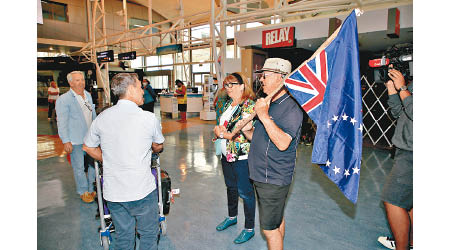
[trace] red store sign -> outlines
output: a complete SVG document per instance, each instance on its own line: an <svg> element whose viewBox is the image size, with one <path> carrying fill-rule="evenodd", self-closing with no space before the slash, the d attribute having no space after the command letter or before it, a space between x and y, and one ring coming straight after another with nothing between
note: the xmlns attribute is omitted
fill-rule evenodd
<svg viewBox="0 0 450 250"><path fill-rule="evenodd" d="M288 47L295 45L294 44L294 27L285 27L281 28L269 30L266 30L262 32L262 48Z"/></svg>

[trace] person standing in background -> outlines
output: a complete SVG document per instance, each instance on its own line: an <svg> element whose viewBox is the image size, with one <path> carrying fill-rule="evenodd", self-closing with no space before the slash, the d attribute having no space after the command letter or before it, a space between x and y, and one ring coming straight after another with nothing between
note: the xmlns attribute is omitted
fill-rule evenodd
<svg viewBox="0 0 450 250"><path fill-rule="evenodd" d="M59 97L56 102L56 111L58 119L57 125L58 129L58 133L64 147L64 151L70 154L71 160L71 164L73 169L77 192L80 196L83 202L90 203L94 201L96 193L93 189L93 183L95 179L95 171L93 166L88 167L87 177L84 171L84 160L85 154L82 149L83 140L92 122L96 117L95 106L93 103L91 95L85 90L85 84L84 73L80 71L73 71L66 76L71 89Z"/></svg>
<svg viewBox="0 0 450 250"><path fill-rule="evenodd" d="M48 89L48 120L51 121L53 114L54 109L55 111L55 104L57 99L58 99L60 91L59 90L55 81L51 81L50 83L50 87Z"/></svg>
<svg viewBox="0 0 450 250"><path fill-rule="evenodd" d="M182 81L178 79L176 81L177 88L174 94L177 98L178 105L178 109L180 113L181 119L176 122L186 123L187 122L186 118L187 104L187 90Z"/></svg>
<svg viewBox="0 0 450 250"><path fill-rule="evenodd" d="M140 106L142 109L150 112L154 113L154 104L156 100L156 95L153 89L150 84L150 83L147 79L143 79L142 83L144 92L144 104Z"/></svg>

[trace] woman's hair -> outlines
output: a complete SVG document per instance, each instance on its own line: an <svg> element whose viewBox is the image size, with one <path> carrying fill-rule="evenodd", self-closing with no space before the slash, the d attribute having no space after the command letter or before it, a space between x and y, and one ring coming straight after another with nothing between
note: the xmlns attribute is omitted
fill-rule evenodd
<svg viewBox="0 0 450 250"><path fill-rule="evenodd" d="M243 72L236 72L229 75L225 78L223 83L226 84L226 83L235 82L243 83L244 85L244 90L241 99L241 101L248 99L254 100L256 97L253 91L253 89L251 85L247 79L242 73Z"/></svg>
<svg viewBox="0 0 450 250"><path fill-rule="evenodd" d="M112 78L111 85L111 89L115 95L119 97L120 99L125 94L129 85L133 85L138 78L136 73L118 73Z"/></svg>
<svg viewBox="0 0 450 250"><path fill-rule="evenodd" d="M56 81L52 81L51 80L50 85L52 88L52 83L54 83L57 89L58 86Z"/></svg>

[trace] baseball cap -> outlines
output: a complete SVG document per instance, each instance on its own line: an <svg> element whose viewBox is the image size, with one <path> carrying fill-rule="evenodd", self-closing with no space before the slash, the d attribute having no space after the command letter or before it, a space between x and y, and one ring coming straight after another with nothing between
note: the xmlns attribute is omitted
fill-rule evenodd
<svg viewBox="0 0 450 250"><path fill-rule="evenodd" d="M282 74L289 74L291 71L291 63L287 60L280 58L267 58L265 62L263 68L260 69L255 71L254 73L260 73L264 71L269 71Z"/></svg>

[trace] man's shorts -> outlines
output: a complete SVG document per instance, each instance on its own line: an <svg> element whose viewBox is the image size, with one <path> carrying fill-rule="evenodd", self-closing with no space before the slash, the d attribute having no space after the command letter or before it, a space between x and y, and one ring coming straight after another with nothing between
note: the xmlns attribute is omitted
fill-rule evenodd
<svg viewBox="0 0 450 250"><path fill-rule="evenodd" d="M258 199L260 226L263 230L273 230L279 228L282 222L284 214L284 210L286 201L290 186L290 184L284 186L280 186L272 184L258 182L254 181L255 188Z"/></svg>
<svg viewBox="0 0 450 250"><path fill-rule="evenodd" d="M187 108L187 104L178 104L178 110L181 112L186 112Z"/></svg>
<svg viewBox="0 0 450 250"><path fill-rule="evenodd" d="M413 153L414 152L400 149L397 149L394 160L394 165L391 171L387 177L385 182L381 196L381 200L396 206L409 210L413 207Z"/></svg>

